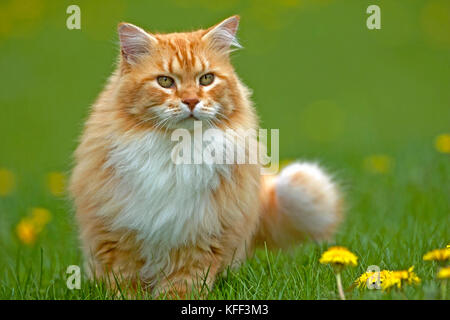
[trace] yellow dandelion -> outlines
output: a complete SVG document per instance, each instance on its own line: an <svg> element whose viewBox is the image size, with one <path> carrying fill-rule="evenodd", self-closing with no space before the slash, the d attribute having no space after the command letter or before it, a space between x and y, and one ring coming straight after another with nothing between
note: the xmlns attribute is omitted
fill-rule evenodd
<svg viewBox="0 0 450 320"><path fill-rule="evenodd" d="M442 280L441 285L441 294L442 300L446 300L447 288L447 284L448 280L450 277L450 266L447 266L440 269L437 276L438 279Z"/></svg>
<svg viewBox="0 0 450 320"><path fill-rule="evenodd" d="M406 279L408 284L418 284L422 281L421 280L418 276L413 270L414 270L414 266L413 266L408 269L408 275Z"/></svg>
<svg viewBox="0 0 450 320"><path fill-rule="evenodd" d="M33 208L31 212L32 217L31 220L39 232L40 232L51 219L51 216L50 211L44 208Z"/></svg>
<svg viewBox="0 0 450 320"><path fill-rule="evenodd" d="M447 261L450 257L450 249L447 244L447 248L441 249L436 249L428 252L423 256L423 260L428 261Z"/></svg>
<svg viewBox="0 0 450 320"><path fill-rule="evenodd" d="M37 231L35 226L30 219L22 219L17 226L16 231L19 240L25 244L30 245L34 243L37 237Z"/></svg>
<svg viewBox="0 0 450 320"><path fill-rule="evenodd" d="M443 264L449 259L450 255L450 244L447 244L446 248L440 249L436 249L428 252L423 256L423 260L428 261L437 261ZM441 284L441 295L443 300L447 299L446 298L447 288L447 280L450 276L450 267L448 266L440 269L437 278L443 280Z"/></svg>
<svg viewBox="0 0 450 320"><path fill-rule="evenodd" d="M375 285L377 281L378 276L377 272L364 272L359 278L355 280L354 284L359 288L366 288L368 283L369 279L373 285ZM383 270L379 272L379 276L380 286L384 285L383 284L390 275L391 271L385 270Z"/></svg>
<svg viewBox="0 0 450 320"><path fill-rule="evenodd" d="M345 266L348 265L352 266L356 266L358 260L357 256L344 247L339 246L329 247L329 249L323 253L319 261L322 264L329 264Z"/></svg>
<svg viewBox="0 0 450 320"><path fill-rule="evenodd" d="M426 2L421 11L421 18L420 20L425 40L438 47L448 47L450 44L450 33L447 31L450 30L450 5L449 1L441 0L431 0Z"/></svg>
<svg viewBox="0 0 450 320"><path fill-rule="evenodd" d="M0 168L0 196L6 196L12 193L13 190L15 186L15 178L14 174L10 171L6 169L2 168Z"/></svg>
<svg viewBox="0 0 450 320"><path fill-rule="evenodd" d="M444 267L440 269L437 277L440 279L446 279L450 278L450 266L446 266L448 267Z"/></svg>
<svg viewBox="0 0 450 320"><path fill-rule="evenodd" d="M435 140L435 147L438 152L445 153L450 153L450 134L442 134L438 136L437 136Z"/></svg>
<svg viewBox="0 0 450 320"><path fill-rule="evenodd" d="M384 281L381 285L381 289L385 291L395 287L399 289L401 289L402 285L402 282L400 278L392 276L392 270L389 275Z"/></svg>
<svg viewBox="0 0 450 320"><path fill-rule="evenodd" d="M47 176L47 185L51 193L56 196L60 196L64 194L66 186L66 177L63 173L59 172L50 172Z"/></svg>
<svg viewBox="0 0 450 320"><path fill-rule="evenodd" d="M334 268L339 296L340 296L341 300L345 300L344 290L343 289L341 277L341 271L344 266L357 266L357 256L344 247L338 246L333 246L323 253L319 261L322 264L331 264Z"/></svg>
<svg viewBox="0 0 450 320"><path fill-rule="evenodd" d="M39 234L43 231L44 227L48 224L51 219L50 211L44 208L33 208L31 211L31 215L22 219L19 223L16 228L16 232L19 240L25 244L29 245L33 244L36 240Z"/></svg>
<svg viewBox="0 0 450 320"><path fill-rule="evenodd" d="M410 285L417 284L421 282L420 278L414 273L414 265L407 270L405 270L391 271L381 286L383 290L387 290L393 287L398 287L396 288L401 289L403 285L407 285L406 284Z"/></svg>
<svg viewBox="0 0 450 320"><path fill-rule="evenodd" d="M394 161L390 156L382 154L378 154L380 155L375 155L369 156L364 159L364 168L368 171L372 173L379 174L383 174L388 173L392 169L394 162Z"/></svg>

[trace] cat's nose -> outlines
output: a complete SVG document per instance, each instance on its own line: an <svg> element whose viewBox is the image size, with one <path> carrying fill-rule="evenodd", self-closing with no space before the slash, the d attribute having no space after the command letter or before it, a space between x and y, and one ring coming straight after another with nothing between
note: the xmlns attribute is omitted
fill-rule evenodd
<svg viewBox="0 0 450 320"><path fill-rule="evenodd" d="M198 104L199 100L200 99L194 98L186 98L188 99L183 99L182 102L187 105L188 105L188 106L191 111L194 110L195 106Z"/></svg>

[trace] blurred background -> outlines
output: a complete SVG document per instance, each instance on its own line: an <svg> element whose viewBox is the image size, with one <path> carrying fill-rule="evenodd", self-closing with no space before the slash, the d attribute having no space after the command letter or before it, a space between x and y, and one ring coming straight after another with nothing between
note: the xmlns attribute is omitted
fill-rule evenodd
<svg viewBox="0 0 450 320"><path fill-rule="evenodd" d="M113 70L118 52L117 24L122 21L131 22L151 32L174 32L208 27L233 14L240 14L241 21L238 37L244 49L234 53L232 59L239 75L251 89L262 128L280 128L280 156L285 162L297 158L317 160L333 171L350 193L349 205L364 208L370 200L357 193L354 182L360 179L367 183L358 187L370 189L376 175L387 175L394 170L406 170L420 183L429 174L437 177L433 188L448 187L448 169L437 169L435 158L447 160L450 147L450 0L244 0L212 1L208 0L122 1L100 0L96 1L0 0L0 249L14 253L19 241L32 244L51 219L59 223L49 226L48 234L57 253L63 252L68 245L77 245L71 214L71 204L66 200L65 187L72 163L72 156L90 107ZM366 26L366 7L374 3L381 7L381 30L369 30ZM81 9L81 30L70 30L66 28L67 6L77 4ZM448 200L443 193L438 200L447 211L439 213L448 218ZM390 193L397 191L394 180Z"/></svg>
<svg viewBox="0 0 450 320"><path fill-rule="evenodd" d="M350 0L210 1L206 0L180 1L49 1L44 0L14 1L1 0L0 9L0 107L0 165L15 170L65 170L69 168L71 156L88 110L113 69L118 51L116 28L118 22L125 21L136 24L150 31L173 32L208 27L233 14L241 14L239 37L244 49L235 53L233 58L238 74L254 92L253 97L264 128L280 128L281 157L340 155L348 152L360 154L386 152L408 145L417 145L448 129L450 122L450 2L445 0L417 0L377 1ZM366 9L371 3L381 6L382 30L368 30L366 26ZM66 7L77 3L81 9L81 30L67 30L66 25Z"/></svg>

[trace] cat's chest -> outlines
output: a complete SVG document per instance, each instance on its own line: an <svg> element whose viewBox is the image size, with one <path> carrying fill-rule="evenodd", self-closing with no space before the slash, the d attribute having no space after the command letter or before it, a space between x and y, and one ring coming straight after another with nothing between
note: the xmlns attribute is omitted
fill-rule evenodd
<svg viewBox="0 0 450 320"><path fill-rule="evenodd" d="M219 219L215 211L212 194L219 187L221 179L229 174L230 166L211 164L176 164L172 159L171 155L174 145L172 141L153 135L147 135L142 138L116 145L110 152L107 165L113 168L117 184L113 197L120 210L114 221L114 226L118 228L126 228L137 232L138 238L155 247L167 248L174 247L193 241L201 232L220 232Z"/></svg>

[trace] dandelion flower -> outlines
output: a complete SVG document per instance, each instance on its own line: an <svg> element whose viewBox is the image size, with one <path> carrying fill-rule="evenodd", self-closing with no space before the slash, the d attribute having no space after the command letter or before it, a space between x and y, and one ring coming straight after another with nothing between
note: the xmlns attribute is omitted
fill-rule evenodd
<svg viewBox="0 0 450 320"><path fill-rule="evenodd" d="M56 196L60 196L64 194L66 186L66 177L63 173L59 172L50 172L47 176L47 185L51 193Z"/></svg>
<svg viewBox="0 0 450 320"><path fill-rule="evenodd" d="M342 268L349 265L352 266L356 266L358 257L347 249L348 248L338 246L334 246L329 248L328 250L323 253L319 261L322 264L331 264L335 273L337 283L338 291L341 300L345 300L345 297L342 284L341 275Z"/></svg>
<svg viewBox="0 0 450 320"><path fill-rule="evenodd" d="M30 245L34 243L36 239L37 235L37 231L34 224L28 219L24 219L20 221L20 222L17 226L16 231L17 235L21 242L25 244Z"/></svg>
<svg viewBox="0 0 450 320"><path fill-rule="evenodd" d="M382 287L383 290L387 290L393 287L398 287L396 288L401 289L403 285L407 285L406 284L410 285L417 284L421 282L420 278L413 272L414 266L413 266L406 270L391 271L381 287Z"/></svg>
<svg viewBox="0 0 450 320"><path fill-rule="evenodd" d="M450 244L447 244L446 248L440 249L436 249L428 252L423 256L423 260L428 261L437 261L443 264L449 259L450 255ZM440 269L437 277L442 280L441 287L441 293L442 299L446 300L447 286L447 280L450 276L450 267L448 266Z"/></svg>
<svg viewBox="0 0 450 320"><path fill-rule="evenodd" d="M441 287L441 295L443 300L446 300L447 288L447 284L448 280L450 277L450 266L448 266L440 269L437 276L438 279L442 280Z"/></svg>
<svg viewBox="0 0 450 320"><path fill-rule="evenodd" d="M380 155L375 155L369 156L364 159L364 168L368 171L372 173L379 174L383 174L388 173L392 169L394 162L392 158L390 156L382 154L378 154Z"/></svg>
<svg viewBox="0 0 450 320"><path fill-rule="evenodd" d="M51 218L51 214L47 209L43 208L33 208L31 211L31 216L22 219L19 223L16 228L16 232L19 239L22 243L29 245L33 244L36 240L38 236L42 231Z"/></svg>
<svg viewBox="0 0 450 320"><path fill-rule="evenodd" d="M390 289L394 287L401 289L402 285L402 282L400 278L396 277L392 277L392 272L389 277L387 277L383 283L381 285L382 290L385 291Z"/></svg>
<svg viewBox="0 0 450 320"><path fill-rule="evenodd" d="M377 272L366 272L362 274L359 278L355 280L354 284L359 288L366 288L368 284L368 282L369 278L373 285L375 285L378 279L377 280L378 275ZM383 284L390 275L391 271L385 270L383 270L379 272L379 276L380 286L384 285Z"/></svg>
<svg viewBox="0 0 450 320"><path fill-rule="evenodd" d="M403 285L408 284L416 284L420 283L420 279L413 271L414 267L412 267L407 270L400 270L396 271L384 270L380 271L380 288L383 290L387 290L394 287L401 289ZM372 280L374 285L376 280L375 275L376 277L376 272L366 272L360 276L356 281L355 279L355 284L360 288L367 288L367 280Z"/></svg>
<svg viewBox="0 0 450 320"><path fill-rule="evenodd" d="M44 208L33 208L31 212L32 217L32 221L35 225L40 232L51 219L51 216L50 211Z"/></svg>
<svg viewBox="0 0 450 320"><path fill-rule="evenodd" d="M442 134L438 136L437 135L435 142L435 147L437 150L438 151L442 153L450 153L450 134Z"/></svg>
<svg viewBox="0 0 450 320"><path fill-rule="evenodd" d="M446 279L450 278L450 266L446 266L448 267L444 267L440 269L437 277L440 279Z"/></svg>
<svg viewBox="0 0 450 320"><path fill-rule="evenodd" d="M428 252L423 256L423 260L428 261L442 261L440 262L447 261L450 257L450 249L447 245L447 248L441 249L436 249Z"/></svg>
<svg viewBox="0 0 450 320"><path fill-rule="evenodd" d="M328 250L323 253L319 261L322 264L331 264L341 266L347 266L345 265L356 266L358 257L347 249L348 248L338 246L334 246L329 248Z"/></svg>

